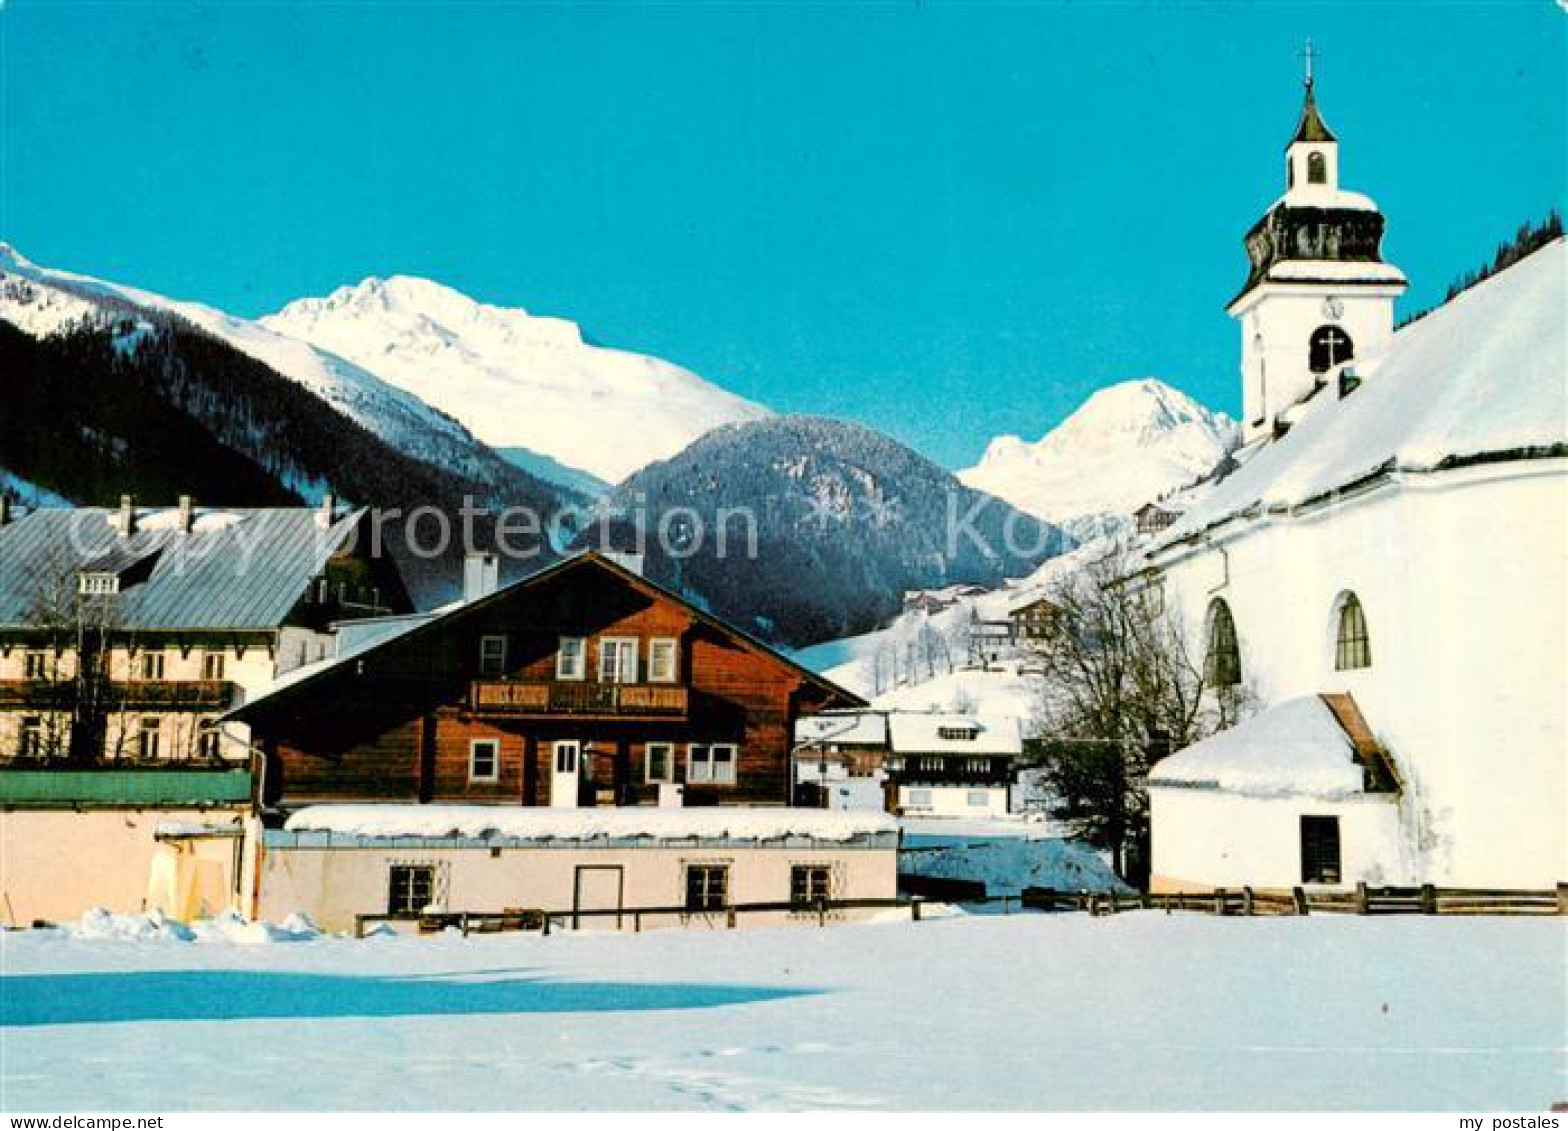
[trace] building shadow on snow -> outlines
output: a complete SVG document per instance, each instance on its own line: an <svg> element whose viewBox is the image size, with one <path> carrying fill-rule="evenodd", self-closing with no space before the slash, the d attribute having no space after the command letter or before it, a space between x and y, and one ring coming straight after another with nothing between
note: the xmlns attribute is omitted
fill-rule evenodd
<svg viewBox="0 0 1568 1131"><path fill-rule="evenodd" d="M11 976L0 978L0 1027L136 1022L514 1014L601 1013L704 1009L814 995L819 990L747 985L580 982L527 978L469 981L453 980L452 975L408 978L241 970L187 970Z"/></svg>

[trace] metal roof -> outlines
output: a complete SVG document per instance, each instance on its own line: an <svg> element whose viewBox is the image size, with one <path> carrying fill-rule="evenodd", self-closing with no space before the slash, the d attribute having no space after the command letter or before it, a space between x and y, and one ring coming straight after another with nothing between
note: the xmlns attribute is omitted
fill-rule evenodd
<svg viewBox="0 0 1568 1131"><path fill-rule="evenodd" d="M355 511L326 525L319 524L316 508L197 509L191 531L182 530L173 509L138 510L134 533L122 538L115 524L120 511L110 508L48 508L32 511L0 526L0 628L33 626L40 602L66 585L74 594L78 571L98 571L105 561L123 563L157 557L148 577L127 586L116 597L115 623L128 629L274 629L281 626L331 556L349 543L364 511Z"/></svg>
<svg viewBox="0 0 1568 1131"><path fill-rule="evenodd" d="M1306 87L1306 97L1300 118L1291 144L1304 143L1332 143L1338 141L1322 118L1316 103L1312 85Z"/></svg>

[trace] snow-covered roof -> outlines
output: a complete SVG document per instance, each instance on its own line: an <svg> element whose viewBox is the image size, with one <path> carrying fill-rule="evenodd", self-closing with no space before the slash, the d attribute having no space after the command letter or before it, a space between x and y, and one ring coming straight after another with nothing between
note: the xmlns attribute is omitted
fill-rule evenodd
<svg viewBox="0 0 1568 1131"><path fill-rule="evenodd" d="M1317 695L1287 700L1241 723L1158 762L1149 775L1149 786L1213 789L1260 797L1303 795L1327 800L1362 794L1366 771L1354 760L1355 744L1329 706Z"/></svg>
<svg viewBox="0 0 1568 1131"><path fill-rule="evenodd" d="M284 826L288 832L325 832L365 838L508 839L535 841L587 841L639 839L762 840L801 838L830 842L844 842L897 831L897 821L882 812L781 808L731 807L660 808L646 807L615 807L568 809L466 805L366 805L318 805L293 813Z"/></svg>
<svg viewBox="0 0 1568 1131"><path fill-rule="evenodd" d="M834 713L806 717L796 720L795 741L799 743L825 744L886 745L888 730L886 715L873 711Z"/></svg>
<svg viewBox="0 0 1568 1131"><path fill-rule="evenodd" d="M1338 281L1399 286L1406 283L1406 276L1398 267L1384 262L1284 259L1271 264L1261 282L1309 282ZM1369 199L1360 197L1367 208L1376 210ZM1358 194L1335 193L1342 198ZM1249 287L1245 294L1250 294L1253 288Z"/></svg>
<svg viewBox="0 0 1568 1131"><path fill-rule="evenodd" d="M904 754L942 754L1003 755L1016 756L1022 753L1022 738L1017 718L942 712L892 712L887 716L893 752Z"/></svg>
<svg viewBox="0 0 1568 1131"><path fill-rule="evenodd" d="M1331 384L1300 409L1299 420L1283 438L1265 445L1236 472L1213 487L1159 539L1152 554L1234 516L1255 510L1288 510L1386 470L1421 472L1488 457L1559 452L1568 444L1568 391L1564 312L1568 307L1568 244L1561 238L1399 331L1384 356L1352 365L1363 384L1343 398Z"/></svg>

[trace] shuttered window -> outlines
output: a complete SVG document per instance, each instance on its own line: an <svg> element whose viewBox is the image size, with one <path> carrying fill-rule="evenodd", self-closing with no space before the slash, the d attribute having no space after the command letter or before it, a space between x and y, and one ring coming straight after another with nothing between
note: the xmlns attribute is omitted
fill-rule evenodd
<svg viewBox="0 0 1568 1131"><path fill-rule="evenodd" d="M685 907L688 912L722 910L727 903L728 877L728 865L688 865L686 869L686 894Z"/></svg>

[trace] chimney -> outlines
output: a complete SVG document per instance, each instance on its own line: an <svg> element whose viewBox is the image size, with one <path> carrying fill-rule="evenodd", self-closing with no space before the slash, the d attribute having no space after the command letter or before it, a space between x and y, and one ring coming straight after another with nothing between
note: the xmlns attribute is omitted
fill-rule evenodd
<svg viewBox="0 0 1568 1131"><path fill-rule="evenodd" d="M178 505L178 528L181 533L189 533L193 530L194 514L194 498L190 495L180 495Z"/></svg>
<svg viewBox="0 0 1568 1131"><path fill-rule="evenodd" d="M335 518L336 500L334 495L330 492L325 492L322 496L320 506L315 519L317 526L324 529L331 526Z"/></svg>
<svg viewBox="0 0 1568 1131"><path fill-rule="evenodd" d="M129 494L121 494L116 526L121 537L127 537L135 531L135 504L134 497Z"/></svg>
<svg viewBox="0 0 1568 1131"><path fill-rule="evenodd" d="M499 587L499 560L496 554L487 552L471 551L465 556L463 579L463 598L466 604L495 593Z"/></svg>

